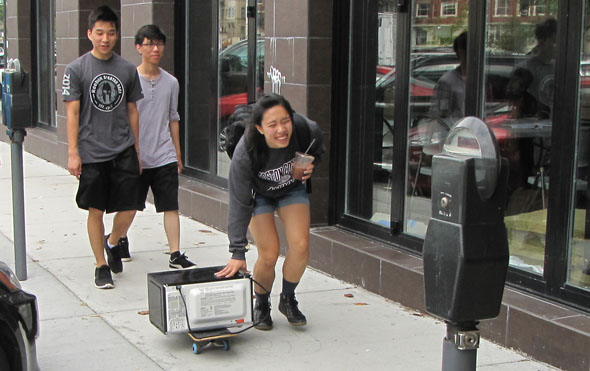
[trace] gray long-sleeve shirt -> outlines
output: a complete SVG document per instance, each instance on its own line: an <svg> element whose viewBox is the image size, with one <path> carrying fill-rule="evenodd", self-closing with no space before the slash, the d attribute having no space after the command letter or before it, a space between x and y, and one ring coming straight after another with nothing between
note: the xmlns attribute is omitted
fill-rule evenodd
<svg viewBox="0 0 590 371"><path fill-rule="evenodd" d="M242 136L236 147L231 163L229 178L229 201L228 224L228 235L230 243L229 249L234 259L244 260L246 249L248 243L246 235L248 226L251 218L254 206L253 201L253 192L259 193L269 198L278 198L289 192L299 181L292 178L292 165L294 157L296 151L305 151L304 144L300 145L294 130L289 145L285 148L274 149L270 148L267 162L257 174L253 174L250 157L247 151L246 134ZM314 164L318 164L325 149L323 143L321 130L317 124L304 116L295 114L294 120L304 119L309 129L310 144L315 139L312 148L307 152L315 156Z"/></svg>

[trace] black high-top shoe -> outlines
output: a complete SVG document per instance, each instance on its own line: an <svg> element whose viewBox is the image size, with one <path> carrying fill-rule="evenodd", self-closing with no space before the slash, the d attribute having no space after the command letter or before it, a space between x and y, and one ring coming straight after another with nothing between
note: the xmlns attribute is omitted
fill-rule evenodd
<svg viewBox="0 0 590 371"><path fill-rule="evenodd" d="M281 294L280 296L279 311L287 317L288 321L291 325L298 326L303 326L307 324L305 314L304 316L298 308L298 303L294 295L288 295Z"/></svg>
<svg viewBox="0 0 590 371"><path fill-rule="evenodd" d="M257 302L254 309L254 327L259 330L267 331L273 329L273 322L271 316L271 310L270 303L263 304L261 305Z"/></svg>

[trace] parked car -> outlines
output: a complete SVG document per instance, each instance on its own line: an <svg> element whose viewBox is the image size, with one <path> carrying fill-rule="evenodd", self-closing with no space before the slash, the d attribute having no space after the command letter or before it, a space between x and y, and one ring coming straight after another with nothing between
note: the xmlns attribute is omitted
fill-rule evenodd
<svg viewBox="0 0 590 371"><path fill-rule="evenodd" d="M36 356L36 340L39 334L39 323L36 296L23 291L20 283L14 273L4 262L0 261L0 370L18 370L31 371L39 369Z"/></svg>

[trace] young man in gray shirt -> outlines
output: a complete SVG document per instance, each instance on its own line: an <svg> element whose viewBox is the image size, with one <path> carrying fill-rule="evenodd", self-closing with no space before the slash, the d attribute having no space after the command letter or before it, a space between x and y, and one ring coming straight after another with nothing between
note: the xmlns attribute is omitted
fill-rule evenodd
<svg viewBox="0 0 590 371"><path fill-rule="evenodd" d="M155 25L145 25L138 30L135 39L136 48L142 58L142 63L137 67L144 96L137 104L140 115L139 124L140 152L142 169L140 198L144 203L150 187L152 190L156 211L163 212L164 226L170 250L169 267L179 269L195 267L179 249L180 231L178 198L179 178L183 166L181 157L179 123L180 118L177 109L179 86L177 79L159 66L165 49L166 35ZM126 237L121 240L123 260L131 260L128 248L129 244Z"/></svg>
<svg viewBox="0 0 590 371"><path fill-rule="evenodd" d="M76 200L79 207L88 211L87 227L90 243L96 260L95 287L103 289L115 287L110 273L121 273L123 269L120 257L118 241L131 223L135 210L143 208L138 196L140 170L138 154L138 114L136 103L142 96L138 75L134 65L113 52L119 33L119 18L113 10L106 6L102 6L90 13L87 35L93 46L92 50L73 61L65 69L62 86L62 96L65 103L68 146L68 171L80 180ZM103 218L105 212L116 212L111 233L105 237ZM108 258L108 266L104 254L105 250Z"/></svg>

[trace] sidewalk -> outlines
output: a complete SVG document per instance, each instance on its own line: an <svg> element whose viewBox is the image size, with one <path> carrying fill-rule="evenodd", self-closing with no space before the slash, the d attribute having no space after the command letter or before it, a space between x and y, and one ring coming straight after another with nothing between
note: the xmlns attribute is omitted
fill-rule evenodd
<svg viewBox="0 0 590 371"><path fill-rule="evenodd" d="M86 212L78 209L74 200L78 182L66 170L29 154L24 153L25 205L28 280L21 282L24 289L37 296L40 316L40 335L37 341L37 357L42 371L63 370L242 370L253 369L276 370L351 370L372 369L401 370L440 370L442 342L446 325L428 316L416 313L374 294L310 269L305 274L297 290L301 308L308 318L308 325L303 328L292 328L277 310L280 288L282 259L279 263L272 297L274 329L268 333L252 329L232 338L230 352L207 348L201 355L192 354L192 340L185 334L164 335L149 322L148 316L140 313L147 310L147 286L146 273L167 270L167 248L161 215L157 215L152 204L137 216L129 235L132 262L124 263L124 273L114 276L116 289L101 290L94 288L94 262L86 232ZM181 216L181 250L201 267L225 264L229 257L227 235L190 219ZM0 141L0 237L0 259L14 268L10 145ZM531 360L520 354L483 340L478 352L478 370L502 371L556 370L552 367ZM253 248L247 255L249 270L253 268L257 253ZM105 218L105 229L110 230L112 215Z"/></svg>

